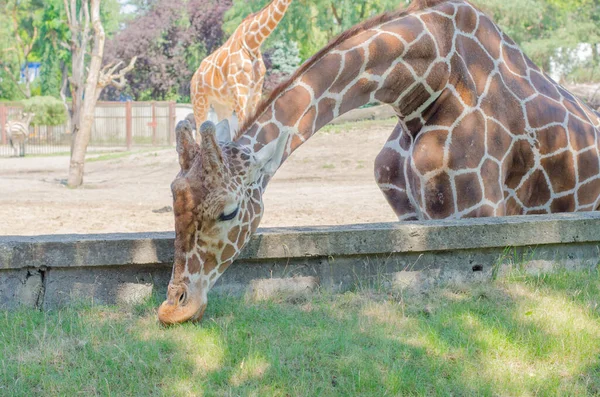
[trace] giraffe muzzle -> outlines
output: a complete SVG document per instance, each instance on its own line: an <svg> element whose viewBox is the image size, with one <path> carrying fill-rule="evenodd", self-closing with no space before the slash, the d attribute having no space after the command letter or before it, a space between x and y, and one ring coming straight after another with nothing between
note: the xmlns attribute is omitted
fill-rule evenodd
<svg viewBox="0 0 600 397"><path fill-rule="evenodd" d="M171 325L191 321L197 322L201 320L207 305L200 297L190 293L185 285L175 286L170 285L167 296L167 300L162 303L158 310L158 320L164 325Z"/></svg>

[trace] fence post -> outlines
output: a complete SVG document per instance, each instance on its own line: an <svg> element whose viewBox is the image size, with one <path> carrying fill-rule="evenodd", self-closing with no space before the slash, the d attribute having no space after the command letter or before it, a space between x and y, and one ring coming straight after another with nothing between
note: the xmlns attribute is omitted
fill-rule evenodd
<svg viewBox="0 0 600 397"><path fill-rule="evenodd" d="M7 143L7 134L5 126L6 126L7 120L7 108L4 106L0 106L0 130L2 131L1 135L1 139L2 145L6 145Z"/></svg>
<svg viewBox="0 0 600 397"><path fill-rule="evenodd" d="M132 128L132 103L131 101L127 101L125 105L126 115L126 141L127 151L131 150L132 146L132 133L133 135Z"/></svg>
<svg viewBox="0 0 600 397"><path fill-rule="evenodd" d="M176 113L176 104L173 102L169 102L169 121L168 125L169 131L169 143L170 145L174 145L175 141L175 135Z"/></svg>
<svg viewBox="0 0 600 397"><path fill-rule="evenodd" d="M151 121L152 129L152 142L155 147L157 144L157 128L156 107L156 103L153 101L151 105L152 117L152 123Z"/></svg>

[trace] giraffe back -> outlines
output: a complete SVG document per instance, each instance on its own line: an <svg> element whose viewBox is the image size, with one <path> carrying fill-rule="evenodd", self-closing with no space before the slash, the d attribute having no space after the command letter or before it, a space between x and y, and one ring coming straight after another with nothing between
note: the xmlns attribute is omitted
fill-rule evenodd
<svg viewBox="0 0 600 397"><path fill-rule="evenodd" d="M435 48L437 56L426 73L420 71L418 63L412 64L413 76L402 84L416 87L397 104L403 127L396 132L392 139L402 150L391 150L381 165L394 156L405 161L405 182L399 183L410 193L405 200L411 202L408 218L436 218L530 214L595 210L600 208L600 118L597 113L540 70L506 34L486 15L467 1L447 1L411 16L422 22L427 34L420 44L422 48ZM428 84L438 63L440 71L433 85ZM393 21L381 27L391 29L401 22ZM380 186L391 186L390 180L382 178ZM423 84L431 86L428 92L421 88ZM420 101L419 95L432 100ZM436 84L445 79L445 84Z"/></svg>

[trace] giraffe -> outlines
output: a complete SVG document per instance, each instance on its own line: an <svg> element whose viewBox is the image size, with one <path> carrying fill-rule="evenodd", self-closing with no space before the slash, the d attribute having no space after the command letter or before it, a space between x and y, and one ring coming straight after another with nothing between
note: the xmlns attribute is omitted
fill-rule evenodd
<svg viewBox="0 0 600 397"><path fill-rule="evenodd" d="M240 123L251 113L261 99L264 80L266 70L259 47L275 29L284 16L292 0L274 0L262 10L246 18L230 37L225 44L202 61L191 82L191 96L196 123L206 122L209 106L213 106L219 119L229 118L234 111Z"/></svg>
<svg viewBox="0 0 600 397"><path fill-rule="evenodd" d="M465 0L414 0L406 10L380 15L342 34L306 62L296 73L261 103L231 142L219 144L215 137L228 123L205 123L200 127L202 146L195 143L190 135L194 125L184 120L176 128L181 171L172 185L176 233L174 266L166 300L158 310L159 320L166 324L202 319L209 290L235 259L259 225L264 210L262 196L269 181L286 158L329 121L354 108L377 100L392 106L398 115L398 123L375 161L375 179L399 220L420 220L496 216L598 210L600 205L600 116L539 70L505 34L480 10Z"/></svg>

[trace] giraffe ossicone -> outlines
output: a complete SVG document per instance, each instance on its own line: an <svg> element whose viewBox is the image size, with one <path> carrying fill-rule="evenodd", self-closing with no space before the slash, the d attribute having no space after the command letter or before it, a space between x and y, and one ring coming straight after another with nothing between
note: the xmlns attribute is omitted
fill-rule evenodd
<svg viewBox="0 0 600 397"><path fill-rule="evenodd" d="M261 103L253 116L245 120L232 142L218 144L214 124L204 127L201 146L185 137L189 128L177 128L177 150L183 168L173 184L176 235L174 267L167 298L159 310L159 319L166 324L201 318L210 288L231 264L257 228L263 213L262 195L271 177L292 152L330 121L348 111L374 101L390 104L398 113L398 124L375 161L375 179L400 220L420 220L600 210L600 116L539 70L487 16L466 0L415 0L408 9L376 17L342 34L310 59L266 101Z"/></svg>

